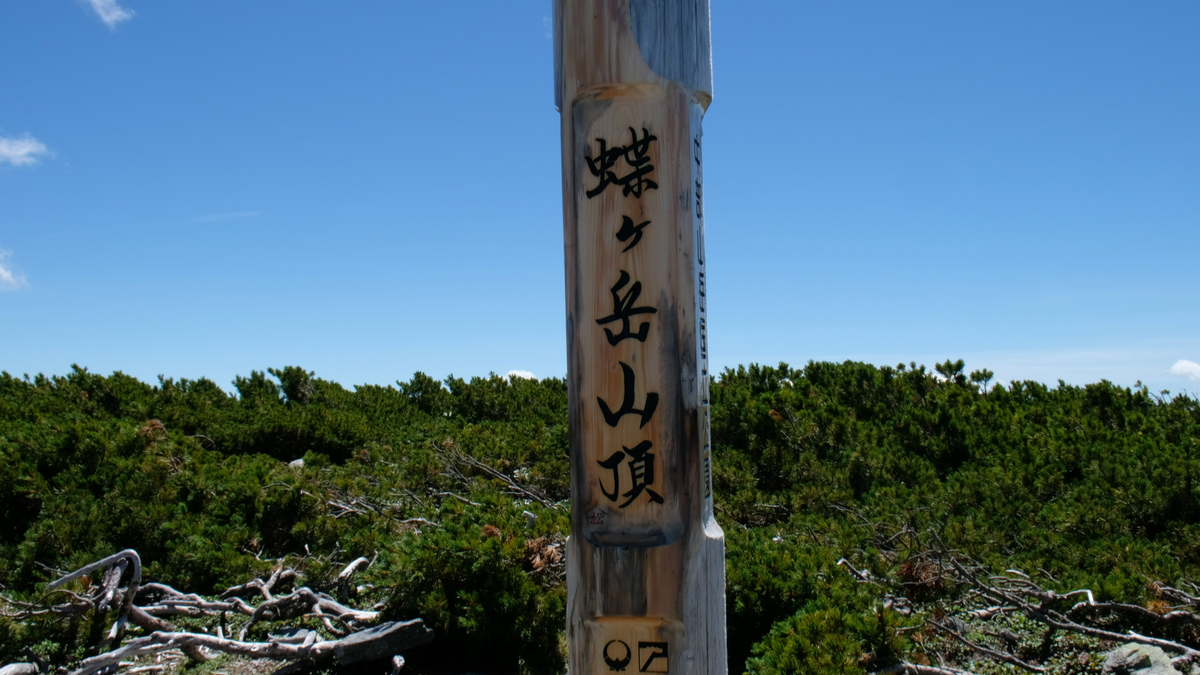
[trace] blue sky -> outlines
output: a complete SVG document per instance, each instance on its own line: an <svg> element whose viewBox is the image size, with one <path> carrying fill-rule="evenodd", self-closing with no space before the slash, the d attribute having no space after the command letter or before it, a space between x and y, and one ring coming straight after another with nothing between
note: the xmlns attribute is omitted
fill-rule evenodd
<svg viewBox="0 0 1200 675"><path fill-rule="evenodd" d="M74 362L98 372L213 379L224 386L252 369L299 365L344 384L393 382L421 370L438 377L524 370L545 377L566 373L558 118L554 109L548 2L246 2L242 0L44 0L0 3L0 370L62 374ZM712 2L715 99L704 122L711 349L714 365L856 359L880 364L965 358L968 370L988 366L1002 380L1145 382L1154 390L1200 390L1200 7L1195 2Z"/></svg>

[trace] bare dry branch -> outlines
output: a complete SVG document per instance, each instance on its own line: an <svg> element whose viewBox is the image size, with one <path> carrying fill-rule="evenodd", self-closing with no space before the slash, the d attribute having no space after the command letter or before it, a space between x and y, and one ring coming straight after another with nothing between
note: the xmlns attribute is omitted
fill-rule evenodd
<svg viewBox="0 0 1200 675"><path fill-rule="evenodd" d="M291 568L284 568L281 563L274 568L269 578L265 581L259 577L247 583L231 587L222 593L220 597L223 600L235 597L241 597L253 591L263 596L265 600L269 601L273 599L272 593L277 585L290 581L294 581L300 574Z"/></svg>
<svg viewBox="0 0 1200 675"><path fill-rule="evenodd" d="M136 639L115 650L86 659L70 675L91 675L107 669L133 657L186 647L201 647L234 655L294 661L336 656L340 664L348 664L385 657L429 641L434 637L432 631L425 627L420 618L405 622L391 622L332 641L319 641L307 638L299 644L291 644L280 641L262 642L246 642L230 640L211 635L182 632L155 632L148 636Z"/></svg>
<svg viewBox="0 0 1200 675"><path fill-rule="evenodd" d="M452 497L463 503L473 506L482 506L482 504L472 501L453 492L445 491L434 493L434 496L447 496Z"/></svg>
<svg viewBox="0 0 1200 675"><path fill-rule="evenodd" d="M930 623L960 643L972 649L986 654L1003 662L1034 672L1040 673L1045 672L1044 668L1029 664L1013 655L990 648L970 640L950 627L930 619Z"/></svg>
<svg viewBox="0 0 1200 675"><path fill-rule="evenodd" d="M148 633L159 632L174 632L178 630L174 624L150 615L135 605L130 608L129 617L130 621L144 630ZM208 659L197 646L187 645L182 647L183 652L190 658L199 663L205 663Z"/></svg>
<svg viewBox="0 0 1200 675"><path fill-rule="evenodd" d="M547 508L555 508L556 505L540 494L527 487L520 484L510 477L487 464L459 450L453 444L441 446L440 451L451 463L464 464L480 471L504 483L507 487L509 492L537 502ZM455 473L460 477L464 475L454 469Z"/></svg>
<svg viewBox="0 0 1200 675"><path fill-rule="evenodd" d="M1079 594L1086 594L1091 598L1091 591L1079 590L1064 594L1039 588L1022 573L1016 573L1019 578L1005 577L991 577L988 582L983 581L977 573L961 564L956 557L950 553L936 533L931 530L930 535L950 565L957 573L960 580L972 586L979 597L987 599L991 604L1012 606L1031 619L1053 628L1117 642L1132 642L1160 647L1165 650L1181 654L1179 662L1190 662L1200 658L1200 651L1174 641L1144 636L1132 631L1123 634L1083 625L1052 609L1054 602ZM1027 596L1042 601L1037 605L1026 602Z"/></svg>
<svg viewBox="0 0 1200 675"><path fill-rule="evenodd" d="M877 585L882 585L880 582L874 579L868 570L858 570L850 561L845 558L840 558L835 565L839 566L845 566L859 583L869 583Z"/></svg>
<svg viewBox="0 0 1200 675"><path fill-rule="evenodd" d="M902 662L874 672L870 675L889 675L897 673L909 673L913 675L976 675L970 671L961 670L957 669L916 664L908 662Z"/></svg>
<svg viewBox="0 0 1200 675"><path fill-rule="evenodd" d="M46 591L55 589L98 569L106 568L123 559L127 559L133 563L133 577L140 586L142 571L140 557L134 549L127 549L85 566L46 585Z"/></svg>
<svg viewBox="0 0 1200 675"><path fill-rule="evenodd" d="M1066 612L1069 615L1081 613L1085 610L1096 611L1114 611L1128 614L1157 623L1168 624L1200 624L1200 616L1184 610L1176 610L1160 614L1138 605L1119 603L1093 603L1079 603Z"/></svg>
<svg viewBox="0 0 1200 675"><path fill-rule="evenodd" d="M1153 582L1151 585L1156 592L1175 601L1191 607L1200 607L1200 598L1183 591L1165 585L1160 582ZM1190 584L1194 590L1198 590L1194 584Z"/></svg>
<svg viewBox="0 0 1200 675"><path fill-rule="evenodd" d="M287 595L278 597L264 602L254 609L250 616L250 621L242 628L238 639L243 639L249 628L260 621L269 621L293 618L311 613L320 616L328 616L335 618L349 626L366 623L378 618L380 612L355 610L339 603L329 596L317 593L306 587L302 587Z"/></svg>
<svg viewBox="0 0 1200 675"><path fill-rule="evenodd" d="M338 599L342 602L347 602L349 598L350 583L353 576L359 572L365 570L372 562L365 557L359 557L347 565L338 575Z"/></svg>
<svg viewBox="0 0 1200 675"><path fill-rule="evenodd" d="M901 665L904 671L913 675L976 675L970 671L944 667L939 667L903 662Z"/></svg>

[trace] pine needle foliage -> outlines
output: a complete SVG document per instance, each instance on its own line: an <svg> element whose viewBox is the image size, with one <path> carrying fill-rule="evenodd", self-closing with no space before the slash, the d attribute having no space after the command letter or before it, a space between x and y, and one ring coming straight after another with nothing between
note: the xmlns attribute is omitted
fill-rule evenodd
<svg viewBox="0 0 1200 675"><path fill-rule="evenodd" d="M439 637L409 657L412 672L560 673L565 667L562 543L569 534L567 401L564 381L497 377L437 380L421 373L392 386L343 387L295 366L237 377L229 393L207 379L142 382L118 372L105 377L77 367L65 376L20 378L0 373L0 592L15 600L33 600L56 575L128 547L140 551L148 579L206 595L269 572L280 558L301 570L309 587L330 592L340 566L361 555L376 561L359 579L357 603L382 603L389 618L423 617ZM961 601L960 590L931 579L899 533L936 531L948 547L992 570L1021 568L1061 591L1091 587L1100 598L1145 604L1155 601L1147 582L1200 579L1200 405L1187 395L1170 398L1105 382L1080 387L1021 382L992 386L993 372L948 360L931 371L913 364L881 368L854 362L728 369L711 384L717 515L727 535L727 597L730 673L867 673L924 653L918 629L922 612L948 612ZM91 615L72 622L0 620L0 661L14 659L24 644L57 664L80 656L104 621ZM898 584L918 608L906 617L893 608L887 596ZM862 583L847 571L849 565L892 586Z"/></svg>

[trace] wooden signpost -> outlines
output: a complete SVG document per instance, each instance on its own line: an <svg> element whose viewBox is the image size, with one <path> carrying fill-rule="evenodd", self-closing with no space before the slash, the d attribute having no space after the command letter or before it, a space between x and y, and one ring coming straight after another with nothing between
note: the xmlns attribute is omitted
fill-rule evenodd
<svg viewBox="0 0 1200 675"><path fill-rule="evenodd" d="M712 90L708 0L554 0L556 99L561 113L571 446L572 534L568 546L568 638L571 675L725 673L724 539L712 513L701 124Z"/></svg>

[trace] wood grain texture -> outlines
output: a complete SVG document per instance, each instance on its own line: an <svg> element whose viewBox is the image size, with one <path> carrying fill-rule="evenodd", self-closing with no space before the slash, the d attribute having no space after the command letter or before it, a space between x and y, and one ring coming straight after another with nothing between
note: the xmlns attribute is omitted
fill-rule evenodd
<svg viewBox="0 0 1200 675"><path fill-rule="evenodd" d="M712 513L708 396L708 372L701 121L712 95L707 3L703 0L563 0L555 3L556 100L562 112L563 182L572 475L572 536L568 544L568 634L571 673L726 673L724 613L724 540Z"/></svg>
<svg viewBox="0 0 1200 675"><path fill-rule="evenodd" d="M680 83L706 110L713 94L709 5L708 0L630 0L631 27L642 55L650 69L660 76Z"/></svg>

